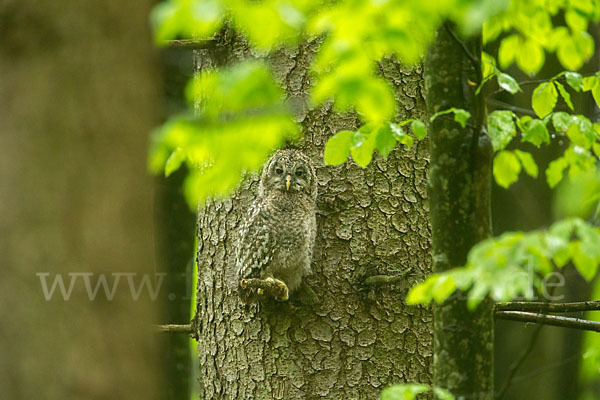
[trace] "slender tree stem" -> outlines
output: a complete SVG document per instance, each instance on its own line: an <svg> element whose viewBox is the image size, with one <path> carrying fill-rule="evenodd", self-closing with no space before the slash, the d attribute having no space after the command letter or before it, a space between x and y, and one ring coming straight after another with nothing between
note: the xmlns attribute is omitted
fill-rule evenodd
<svg viewBox="0 0 600 400"><path fill-rule="evenodd" d="M496 318L542 324L563 327L582 330L586 330L600 332L600 322L584 320L583 319L541 314L528 312L514 311L497 311L495 314Z"/></svg>

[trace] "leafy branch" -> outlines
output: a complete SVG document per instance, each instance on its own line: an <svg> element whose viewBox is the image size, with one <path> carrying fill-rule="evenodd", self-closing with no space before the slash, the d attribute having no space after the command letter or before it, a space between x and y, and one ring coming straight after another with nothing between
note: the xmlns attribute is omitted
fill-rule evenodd
<svg viewBox="0 0 600 400"><path fill-rule="evenodd" d="M548 230L527 233L517 232L504 234L497 238L492 238L479 243L470 251L466 266L429 276L425 281L412 288L407 295L407 304L427 304L433 301L442 303L457 291L468 292L467 301L470 308L474 309L487 295L496 301L509 301L520 296L531 300L534 296L534 287L540 291L555 267L561 268L571 261L582 276L589 281L596 275L600 261L600 228L595 227L578 218L571 218L554 223Z"/></svg>

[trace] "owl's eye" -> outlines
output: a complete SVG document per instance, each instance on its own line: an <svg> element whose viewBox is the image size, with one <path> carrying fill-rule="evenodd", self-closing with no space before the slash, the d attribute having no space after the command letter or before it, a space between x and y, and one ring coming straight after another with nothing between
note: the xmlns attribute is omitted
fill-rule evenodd
<svg viewBox="0 0 600 400"><path fill-rule="evenodd" d="M283 170L280 168L278 168L274 171L279 175L283 174Z"/></svg>
<svg viewBox="0 0 600 400"><path fill-rule="evenodd" d="M303 175L303 171L301 170L297 170L295 173L295 174L297 177L301 177Z"/></svg>

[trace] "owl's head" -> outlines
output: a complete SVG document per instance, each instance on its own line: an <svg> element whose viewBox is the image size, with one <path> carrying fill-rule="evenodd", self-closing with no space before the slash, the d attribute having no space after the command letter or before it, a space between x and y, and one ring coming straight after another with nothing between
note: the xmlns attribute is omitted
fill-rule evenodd
<svg viewBox="0 0 600 400"><path fill-rule="evenodd" d="M276 151L265 164L260 181L259 192L262 195L270 193L274 191L291 195L302 193L306 194L312 198L316 198L316 177L315 170L309 158L304 154L297 150L288 149Z"/></svg>

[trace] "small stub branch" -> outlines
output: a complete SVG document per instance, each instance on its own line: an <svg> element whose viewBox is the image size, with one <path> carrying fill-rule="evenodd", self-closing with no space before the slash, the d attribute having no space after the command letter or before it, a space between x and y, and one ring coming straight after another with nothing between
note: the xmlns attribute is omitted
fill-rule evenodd
<svg viewBox="0 0 600 400"><path fill-rule="evenodd" d="M160 333L181 334L193 334L193 329L191 324L163 324L159 325L155 325L156 331Z"/></svg>

